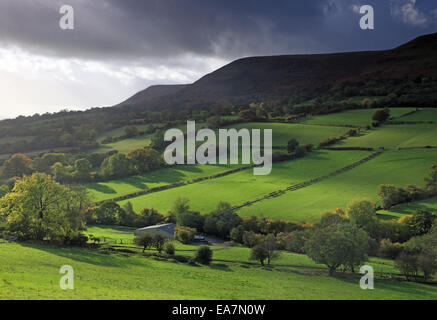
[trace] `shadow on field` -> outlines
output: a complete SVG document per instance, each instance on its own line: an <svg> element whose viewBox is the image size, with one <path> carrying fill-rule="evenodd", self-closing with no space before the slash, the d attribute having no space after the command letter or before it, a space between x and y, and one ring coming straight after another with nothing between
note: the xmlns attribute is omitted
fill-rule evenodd
<svg viewBox="0 0 437 320"><path fill-rule="evenodd" d="M381 280L375 279L374 286L374 290L382 289L397 292L401 292L410 295L426 296L429 295L430 297L435 293L436 287L431 285L417 284L413 282L402 281L396 280ZM360 274L350 276L337 274L332 277L338 280L352 285L356 285L357 290L362 290L359 285L360 278ZM416 285L419 287L414 287Z"/></svg>
<svg viewBox="0 0 437 320"><path fill-rule="evenodd" d="M116 191L108 186L107 185L103 185L98 183L91 183L93 184L88 184L87 187L101 193L110 194L116 194Z"/></svg>
<svg viewBox="0 0 437 320"><path fill-rule="evenodd" d="M79 262L100 266L109 267L126 268L130 265L140 265L145 266L147 259L125 259L129 256L125 256L118 254L109 254L90 249L82 248L65 248L49 245L45 245L21 243L21 246L43 251L60 257L59 262L60 264L68 264L72 262L63 260L62 258Z"/></svg>

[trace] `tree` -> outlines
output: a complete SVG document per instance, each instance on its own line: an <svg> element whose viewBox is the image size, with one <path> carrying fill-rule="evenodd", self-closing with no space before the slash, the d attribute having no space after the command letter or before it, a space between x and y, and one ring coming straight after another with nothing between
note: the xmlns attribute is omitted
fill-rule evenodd
<svg viewBox="0 0 437 320"><path fill-rule="evenodd" d="M38 158L37 157L34 161L35 170L39 172L50 173L51 173L51 168L54 164L58 162L60 163L64 163L66 159L66 155L63 153L47 153L42 156Z"/></svg>
<svg viewBox="0 0 437 320"><path fill-rule="evenodd" d="M207 215L206 215L204 223L203 228L206 233L215 235L224 239L229 239L231 230L238 226L242 223L242 219L236 214L229 203L223 202L219 202L219 203L215 211Z"/></svg>
<svg viewBox="0 0 437 320"><path fill-rule="evenodd" d="M251 122L256 120L256 112L250 109L246 109L239 112L238 118L243 121Z"/></svg>
<svg viewBox="0 0 437 320"><path fill-rule="evenodd" d="M15 235L24 240L36 240L41 241L46 240L62 244L67 244L80 236L80 229L84 226L80 216L81 206L85 205L79 203L78 197L74 191L67 187L63 186L56 182L49 176L43 173L35 173L16 181L13 190L0 200L0 214L7 217L6 227L9 233Z"/></svg>
<svg viewBox="0 0 437 320"><path fill-rule="evenodd" d="M433 225L434 218L433 214L425 210L416 210L413 214L410 224L413 229L415 233L415 235L421 235L430 232Z"/></svg>
<svg viewBox="0 0 437 320"><path fill-rule="evenodd" d="M333 225L315 230L312 233L305 245L305 250L308 256L318 263L327 265L330 274L332 275L338 267L342 266L351 268L354 272L354 267L358 266L367 259L367 254L369 247L369 237L365 231L349 224L341 224L339 225Z"/></svg>
<svg viewBox="0 0 437 320"><path fill-rule="evenodd" d="M78 181L85 181L89 179L89 171L91 170L92 166L92 165L88 159L84 158L80 159L79 159L74 162L74 171L75 169L74 176Z"/></svg>
<svg viewBox="0 0 437 320"><path fill-rule="evenodd" d="M264 266L264 262L268 257L269 254L267 250L262 244L257 244L259 245L255 245L251 250L251 254L249 260L254 260L259 261L262 266Z"/></svg>
<svg viewBox="0 0 437 320"><path fill-rule="evenodd" d="M57 162L51 167L51 171L55 180L58 182L63 183L68 183L72 181L72 172L73 170L71 166L64 166L61 162Z"/></svg>
<svg viewBox="0 0 437 320"><path fill-rule="evenodd" d="M272 234L268 234L265 238L262 244L266 250L268 254L267 257L267 262L270 266L270 262L275 259L279 258L280 255L278 251L277 250L277 241L276 237Z"/></svg>
<svg viewBox="0 0 437 320"><path fill-rule="evenodd" d="M151 248L154 242L154 238L151 234L144 232L142 232L134 238L134 243L139 246L143 247L143 251L142 252L144 253L146 249Z"/></svg>
<svg viewBox="0 0 437 320"><path fill-rule="evenodd" d="M210 264L212 260L213 252L208 245L203 245L198 248L195 254L194 260L197 262L198 262L205 265L209 265Z"/></svg>
<svg viewBox="0 0 437 320"><path fill-rule="evenodd" d="M417 257L417 263L418 269L422 271L424 275L425 280L427 280L431 278L437 271L437 260L432 256L424 254L422 254Z"/></svg>
<svg viewBox="0 0 437 320"><path fill-rule="evenodd" d="M386 184L384 184L379 186L377 190L377 194L380 198L383 209L388 210L394 205L402 201L402 193L400 189L392 185Z"/></svg>
<svg viewBox="0 0 437 320"><path fill-rule="evenodd" d="M402 252L396 260L395 264L396 266L405 277L409 280L412 278L417 278L418 272L418 256L407 252Z"/></svg>
<svg viewBox="0 0 437 320"><path fill-rule="evenodd" d="M102 176L106 178L120 178L128 176L130 173L129 161L124 153L118 153L113 155L112 155L105 159L102 164L101 167Z"/></svg>
<svg viewBox="0 0 437 320"><path fill-rule="evenodd" d="M124 215L125 214L123 209L116 202L110 201L109 202L105 202L100 205L96 211L96 224L103 225L111 225L122 224L120 223L123 219Z"/></svg>
<svg viewBox="0 0 437 320"><path fill-rule="evenodd" d="M287 144L287 151L290 153L295 152L299 145L299 143L294 137L293 139L289 140Z"/></svg>
<svg viewBox="0 0 437 320"><path fill-rule="evenodd" d="M357 199L359 200L354 200L349 203L346 208L346 213L351 223L357 226L357 227L365 229L369 233L373 232L376 226L377 222L377 218L376 214L375 205L373 202L367 199Z"/></svg>
<svg viewBox="0 0 437 320"><path fill-rule="evenodd" d="M195 229L187 227L180 226L176 226L175 231L175 239L185 244L191 243L194 239L194 237L197 232Z"/></svg>
<svg viewBox="0 0 437 320"><path fill-rule="evenodd" d="M0 172L0 176L4 178L10 178L15 176L19 177L30 174L33 170L32 169L33 161L28 157L23 154L13 154L9 159L4 162Z"/></svg>
<svg viewBox="0 0 437 320"><path fill-rule="evenodd" d="M130 165L133 173L139 174L150 171L155 170L163 166L163 161L160 154L155 150L149 147L145 147L147 148L143 148L137 149L132 151L127 154L127 158L129 159Z"/></svg>
<svg viewBox="0 0 437 320"><path fill-rule="evenodd" d="M152 209L145 208L140 211L140 212L135 218L135 225L139 227L145 227L160 224L164 222L165 221L165 217L157 211L158 210L152 208Z"/></svg>
<svg viewBox="0 0 437 320"><path fill-rule="evenodd" d="M163 249L164 245L166 242L166 238L163 238L165 237L158 233L154 235L153 240L153 245L158 252L161 253Z"/></svg>
<svg viewBox="0 0 437 320"><path fill-rule="evenodd" d="M124 132L125 132L125 136L128 138L130 138L138 135L138 130L136 126L131 126L133 125L125 127Z"/></svg>
<svg viewBox="0 0 437 320"><path fill-rule="evenodd" d="M175 248L174 244L170 242L166 242L164 245L163 249L165 253L167 253L169 255L174 255L175 253Z"/></svg>
<svg viewBox="0 0 437 320"><path fill-rule="evenodd" d="M388 108L384 108L386 109L380 110L375 111L375 112L372 117L372 120L376 121L381 123L386 121L390 116L390 111Z"/></svg>

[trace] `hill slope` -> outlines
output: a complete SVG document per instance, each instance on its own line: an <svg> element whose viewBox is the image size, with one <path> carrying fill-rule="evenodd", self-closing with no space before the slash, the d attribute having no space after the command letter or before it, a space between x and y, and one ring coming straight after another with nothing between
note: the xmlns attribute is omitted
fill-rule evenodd
<svg viewBox="0 0 437 320"><path fill-rule="evenodd" d="M158 95L152 94L157 88L152 87L140 92L120 105L127 105L129 101L135 100L135 106L147 109L153 109L165 107L172 108L183 106L194 106L230 103L237 104L278 97L285 97L295 94L310 93L316 89L319 93L337 83L344 82L352 82L383 79L402 79L406 77L423 76L437 76L437 62L434 58L437 53L437 33L422 36L392 50L308 55L294 55L254 57L239 59L203 77L194 83L175 88L171 86L162 86Z"/></svg>

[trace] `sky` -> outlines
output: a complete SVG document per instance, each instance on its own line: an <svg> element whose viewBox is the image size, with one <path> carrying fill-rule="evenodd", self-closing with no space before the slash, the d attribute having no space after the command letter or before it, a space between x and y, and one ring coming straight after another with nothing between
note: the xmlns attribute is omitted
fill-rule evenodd
<svg viewBox="0 0 437 320"><path fill-rule="evenodd" d="M76 110L115 105L148 86L158 84L192 83L204 75L238 58L261 55L302 54L391 49L420 35L437 32L437 1L429 0L189 0L0 0L0 118L59 111L63 109ZM375 30L361 30L359 23L362 16L358 9L363 5L373 5L375 16ZM60 8L64 5L72 6L74 15L74 29L63 30L60 26Z"/></svg>

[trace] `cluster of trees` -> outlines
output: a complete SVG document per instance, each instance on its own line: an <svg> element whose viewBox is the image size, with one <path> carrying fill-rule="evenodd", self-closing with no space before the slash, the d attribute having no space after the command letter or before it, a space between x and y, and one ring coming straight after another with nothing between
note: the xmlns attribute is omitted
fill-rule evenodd
<svg viewBox="0 0 437 320"><path fill-rule="evenodd" d="M0 199L0 231L4 234L15 236L21 240L46 241L53 243L65 245L82 245L86 243L88 239L81 232L85 227L84 221L81 218L81 214L86 207L87 209L89 202L86 193L83 189L77 188L72 189L55 182L50 176L43 173L35 173L17 180L11 192Z"/></svg>
<svg viewBox="0 0 437 320"><path fill-rule="evenodd" d="M103 179L109 179L120 178L132 175L139 174L155 170L165 166L163 159L160 153L151 147L146 147L133 150L126 154L122 153L117 153L108 157L102 162L100 174Z"/></svg>
<svg viewBox="0 0 437 320"><path fill-rule="evenodd" d="M143 248L143 253L148 249L154 248L159 253L165 252L166 254L171 256L175 254L175 247L171 241L158 233L154 234L146 233L141 233L134 238L134 243L139 246ZM209 246L203 245L198 248L194 256L191 260L191 262L197 262L206 265L208 265L212 262L213 252Z"/></svg>
<svg viewBox="0 0 437 320"><path fill-rule="evenodd" d="M109 201L108 202L104 202L99 205L88 207L83 213L83 218L86 223L92 225L94 224L99 225L115 225L133 227L145 227L165 223L175 223L174 216L170 215L165 216L154 209L143 208L138 214L133 209L132 205L129 201L125 205L121 206L115 202Z"/></svg>
<svg viewBox="0 0 437 320"><path fill-rule="evenodd" d="M141 233L134 238L134 243L139 246L143 247L143 252L144 254L145 250L153 247L154 248L160 253L166 248L166 253L170 254L174 254L174 245L173 247L169 246L165 246L168 241L165 237L158 233L151 235L153 234L145 233Z"/></svg>
<svg viewBox="0 0 437 320"><path fill-rule="evenodd" d="M149 147L133 150L127 154L114 152L110 152L106 154L98 154L84 155L78 154L74 155L61 153L47 153L39 157L32 159L23 154L15 154L3 163L0 173L1 179L8 179L25 176L35 172L51 174L57 182L66 184L78 182L99 181L115 178L119 178L151 171L161 168L165 165L161 155L155 150ZM99 171L93 171L93 168L101 167Z"/></svg>

